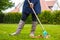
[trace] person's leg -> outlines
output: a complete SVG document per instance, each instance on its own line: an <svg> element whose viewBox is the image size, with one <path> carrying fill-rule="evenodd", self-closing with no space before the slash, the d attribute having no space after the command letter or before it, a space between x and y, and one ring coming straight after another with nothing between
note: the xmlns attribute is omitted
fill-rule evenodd
<svg viewBox="0 0 60 40"><path fill-rule="evenodd" d="M16 31L17 32L15 32L10 35L16 35L20 33L25 23L25 21L29 15L30 14L24 13L23 12L22 17L18 25L18 27Z"/></svg>
<svg viewBox="0 0 60 40"><path fill-rule="evenodd" d="M30 35L30 36L34 36L35 28L36 30L37 21L36 17L33 13L32 15L32 29Z"/></svg>

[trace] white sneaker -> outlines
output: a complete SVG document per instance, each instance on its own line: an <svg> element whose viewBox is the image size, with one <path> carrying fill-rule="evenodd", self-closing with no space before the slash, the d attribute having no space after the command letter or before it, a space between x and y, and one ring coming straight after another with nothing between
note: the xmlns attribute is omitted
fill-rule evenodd
<svg viewBox="0 0 60 40"><path fill-rule="evenodd" d="M16 35L16 32L15 32L9 35L13 36Z"/></svg>
<svg viewBox="0 0 60 40"><path fill-rule="evenodd" d="M34 37L34 34L32 33L31 32L30 37Z"/></svg>

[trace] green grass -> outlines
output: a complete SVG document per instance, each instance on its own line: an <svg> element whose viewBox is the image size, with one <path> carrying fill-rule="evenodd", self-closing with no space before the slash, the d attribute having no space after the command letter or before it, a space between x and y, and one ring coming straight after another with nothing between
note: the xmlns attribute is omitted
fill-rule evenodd
<svg viewBox="0 0 60 40"><path fill-rule="evenodd" d="M60 40L60 25L55 25L47 24L43 24L43 25L47 31L51 36L51 37L47 39L43 38L38 38L40 39L36 38L38 39L34 38L34 39L29 37L30 32L31 28L32 25L30 24L26 24L23 29L22 28L21 34L14 36L9 36L9 34L15 32L17 28L18 24L0 24L0 40ZM42 30L40 26L41 25L37 25L36 32L35 30L35 35L37 35L42 34Z"/></svg>

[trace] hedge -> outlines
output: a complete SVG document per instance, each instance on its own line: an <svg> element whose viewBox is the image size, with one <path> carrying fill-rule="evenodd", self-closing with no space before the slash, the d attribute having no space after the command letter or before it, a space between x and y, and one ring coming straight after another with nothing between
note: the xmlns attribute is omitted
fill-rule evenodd
<svg viewBox="0 0 60 40"><path fill-rule="evenodd" d="M1 11L0 14L0 23L3 23L4 15Z"/></svg>
<svg viewBox="0 0 60 40"><path fill-rule="evenodd" d="M21 17L21 13L15 13L17 12L14 13L10 12L12 13L8 13L4 15L4 23L18 23L20 21Z"/></svg>
<svg viewBox="0 0 60 40"><path fill-rule="evenodd" d="M40 20L43 24L60 24L60 11L56 10L57 11L50 11L44 10L46 11L42 11L38 16ZM22 13L17 13L19 12L13 13L14 12L10 12L8 13L3 13L5 14L0 13L0 24L1 22L4 23L19 23L19 22L21 18ZM27 18L26 23L31 23L32 19L31 20L31 15Z"/></svg>
<svg viewBox="0 0 60 40"><path fill-rule="evenodd" d="M53 13L53 24L60 24L60 10L53 11L54 15Z"/></svg>
<svg viewBox="0 0 60 40"><path fill-rule="evenodd" d="M40 20L41 20L42 23L47 24L51 24L52 22L52 17L51 19L52 16L51 11L43 11L43 13L42 11L40 15L38 15Z"/></svg>

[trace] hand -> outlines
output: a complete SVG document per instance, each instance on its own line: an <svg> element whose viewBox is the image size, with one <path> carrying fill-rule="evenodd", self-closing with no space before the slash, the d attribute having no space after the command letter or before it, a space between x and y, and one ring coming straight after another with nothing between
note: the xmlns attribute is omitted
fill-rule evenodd
<svg viewBox="0 0 60 40"><path fill-rule="evenodd" d="M33 8L34 6L34 4L32 3L30 3L30 8Z"/></svg>

